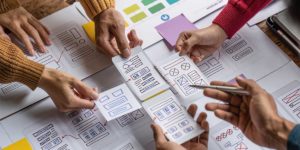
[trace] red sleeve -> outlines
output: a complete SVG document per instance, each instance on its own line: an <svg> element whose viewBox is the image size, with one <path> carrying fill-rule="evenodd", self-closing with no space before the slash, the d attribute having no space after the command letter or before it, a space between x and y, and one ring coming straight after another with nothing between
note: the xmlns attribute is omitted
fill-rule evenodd
<svg viewBox="0 0 300 150"><path fill-rule="evenodd" d="M227 4L221 12L215 19L213 22L214 24L218 24L220 27L224 29L230 39L248 20L249 20L259 11L272 1L273 0L229 0L228 4Z"/></svg>

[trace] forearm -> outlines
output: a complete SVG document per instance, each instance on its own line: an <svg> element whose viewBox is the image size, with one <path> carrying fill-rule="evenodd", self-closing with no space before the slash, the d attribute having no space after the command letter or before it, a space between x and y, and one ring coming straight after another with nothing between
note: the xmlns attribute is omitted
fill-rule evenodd
<svg viewBox="0 0 300 150"><path fill-rule="evenodd" d="M5 83L18 82L22 83L26 85L33 90L37 87L43 71L44 70L44 66L31 60L30 60L24 56L23 52L15 45L9 41L4 39L0 38L0 83Z"/></svg>
<svg viewBox="0 0 300 150"><path fill-rule="evenodd" d="M11 10L19 7L20 5L20 4L18 0L0 0L0 14L7 12Z"/></svg>
<svg viewBox="0 0 300 150"><path fill-rule="evenodd" d="M229 0L228 4L227 4L221 12L215 19L212 23L217 24L225 31L229 38L230 38L247 22L258 12L273 0Z"/></svg>
<svg viewBox="0 0 300 150"><path fill-rule="evenodd" d="M99 14L103 11L110 8L114 8L115 6L115 1L113 0L80 0L81 5L82 5L85 10L85 11L89 17L89 18L93 20L95 16Z"/></svg>

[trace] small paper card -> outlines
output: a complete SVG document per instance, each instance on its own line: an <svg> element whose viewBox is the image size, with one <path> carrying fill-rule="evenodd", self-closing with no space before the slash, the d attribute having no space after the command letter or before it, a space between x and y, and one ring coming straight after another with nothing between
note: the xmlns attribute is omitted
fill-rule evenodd
<svg viewBox="0 0 300 150"><path fill-rule="evenodd" d="M160 126L164 132L167 138L171 141L181 144L199 135L204 131L194 120L180 104L179 102L173 93L169 90L155 97L150 99L143 103L142 104L144 108L154 122Z"/></svg>
<svg viewBox="0 0 300 150"><path fill-rule="evenodd" d="M128 85L140 100L145 100L169 88L169 85L164 81L148 58L143 52L141 47L137 47L135 48L134 48L132 53L130 57L126 59L127 58L122 58L121 56L117 56L113 57L113 62L116 67L123 77L128 84Z"/></svg>
<svg viewBox="0 0 300 150"><path fill-rule="evenodd" d="M122 84L118 86L104 92L100 93L100 98L96 101L96 105L99 109L101 113L107 121L109 121L115 119L133 111L140 109L141 107L140 103L138 101L127 86L126 84Z"/></svg>
<svg viewBox="0 0 300 150"><path fill-rule="evenodd" d="M208 80L206 78L199 69L194 63L188 56L181 56L177 53L170 57L156 64L158 69L164 78L168 81L171 86L175 88L175 89L184 100L195 100L199 98L202 94L201 90L190 87L190 85L206 85L208 84Z"/></svg>

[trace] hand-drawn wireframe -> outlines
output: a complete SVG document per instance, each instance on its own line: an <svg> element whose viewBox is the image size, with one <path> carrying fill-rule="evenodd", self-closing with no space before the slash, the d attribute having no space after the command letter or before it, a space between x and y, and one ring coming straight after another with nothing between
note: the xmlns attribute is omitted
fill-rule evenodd
<svg viewBox="0 0 300 150"><path fill-rule="evenodd" d="M298 81L292 81L285 86L281 88L272 94L277 100L277 101L289 115L297 122L299 122L300 120L300 82Z"/></svg>
<svg viewBox="0 0 300 150"><path fill-rule="evenodd" d="M149 115L156 124L160 125L168 138L170 140L176 142L180 144L198 135L202 132L202 130L196 123L191 116L188 115L186 111L180 104L174 94L170 91L167 91L153 98L148 100L142 104L144 108Z"/></svg>
<svg viewBox="0 0 300 150"><path fill-rule="evenodd" d="M222 122L212 128L213 134L212 132L211 136L214 141L221 149L232 150L243 150L252 149L261 150L263 149L259 146L253 143L243 134L239 128L230 124L223 122Z"/></svg>
<svg viewBox="0 0 300 150"><path fill-rule="evenodd" d="M97 101L96 100L96 104L104 118L108 121L115 119L124 115L132 112L141 108L141 106L138 101L126 85L127 84L122 84L120 85L115 87L111 89L101 93L101 95Z"/></svg>
<svg viewBox="0 0 300 150"><path fill-rule="evenodd" d="M201 73L197 66L186 56L179 56L176 54L168 59L164 62L160 64L158 64L158 69L161 73L166 79L176 90L182 97L187 98L194 95L195 94L200 93L200 90L190 87L190 85L195 85L193 84L201 85L205 85L208 83L205 76Z"/></svg>
<svg viewBox="0 0 300 150"><path fill-rule="evenodd" d="M162 91L167 89L169 87L159 74L155 69L153 65L147 57L143 52L141 48L142 47L137 47L133 49L133 53L130 58L125 59L119 56L117 56L113 58L113 62L129 86L134 92L140 100L144 100Z"/></svg>
<svg viewBox="0 0 300 150"><path fill-rule="evenodd" d="M56 125L56 122L58 121L53 120L50 122L45 122L44 125L26 130L25 132L26 136L32 145L34 149L47 150L56 150L67 149L74 150L75 148L75 146L71 143L69 141L65 140L63 135L67 132L64 132L57 123Z"/></svg>
<svg viewBox="0 0 300 150"><path fill-rule="evenodd" d="M97 109L93 109L91 110L87 109L83 109L83 110L74 111L69 113L66 113L66 117L68 122L74 130L76 134L76 137L80 138L87 147L88 147L101 140L110 135L110 131L105 127L103 123L101 123L96 114Z"/></svg>

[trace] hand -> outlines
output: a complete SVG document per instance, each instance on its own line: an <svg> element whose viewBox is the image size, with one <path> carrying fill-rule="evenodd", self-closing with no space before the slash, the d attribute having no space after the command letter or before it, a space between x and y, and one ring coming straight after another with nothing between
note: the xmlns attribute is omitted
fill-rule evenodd
<svg viewBox="0 0 300 150"><path fill-rule="evenodd" d="M209 129L209 125L207 121L206 120L207 116L206 113L201 112L197 119L197 123L205 130L202 134L197 137L194 138L187 142L180 145L176 143L168 141L164 135L163 131L162 130L159 125L154 124L151 126L154 134L154 137L156 145L156 149L159 150L203 150L207 150L208 142ZM193 104L189 107L188 112L192 117L194 117L197 111L197 106Z"/></svg>
<svg viewBox="0 0 300 150"><path fill-rule="evenodd" d="M5 32L2 26L0 26L0 38L3 38L10 41L11 39L10 38Z"/></svg>
<svg viewBox="0 0 300 150"><path fill-rule="evenodd" d="M46 68L43 73L40 81L39 86L47 92L51 98L58 109L59 111L66 112L72 111L74 110L83 108L88 109L92 109L95 105L93 101L91 100L95 100L99 97L98 96L97 90L87 87L84 83L77 79L67 74L54 69L50 69Z"/></svg>
<svg viewBox="0 0 300 150"><path fill-rule="evenodd" d="M14 9L2 14L0 14L0 25L8 29L16 35L25 45L25 46L30 54L33 55L35 54L33 46L31 42L30 38L33 38L38 47L41 53L46 51L45 45L43 44L50 45L51 43L49 39L49 32L47 28L43 25L33 16L22 7L17 7L19 8Z"/></svg>
<svg viewBox="0 0 300 150"><path fill-rule="evenodd" d="M218 90L210 89L205 89L204 94L209 97L217 99L225 102L224 104L216 103L209 103L206 105L206 109L214 112L216 116L238 127L250 140L259 145L271 148L280 149L285 149L288 136L294 125L290 122L282 118L278 115L276 105L274 100L270 94L269 94L253 81L244 79L238 77L237 79L238 85L250 92L251 96L242 96L232 95ZM210 84L215 85L234 86L224 82L215 81Z"/></svg>
<svg viewBox="0 0 300 150"><path fill-rule="evenodd" d="M120 54L124 57L126 58L130 56L130 48L132 48L138 45L142 45L142 42L137 36L135 31L133 30L128 34L128 38L130 41L130 43L127 41L125 33L125 22L123 18L119 12L113 8L110 8L95 16L94 18L95 24L96 38L96 42L101 52L108 55L112 57Z"/></svg>
<svg viewBox="0 0 300 150"><path fill-rule="evenodd" d="M188 55L196 62L202 61L202 59L210 55L218 49L221 45L227 38L227 36L225 32L222 28L215 24L212 24L212 25L206 28L192 31L182 32L179 36L178 40L177 40L175 49L181 53L179 54L186 54Z"/></svg>

